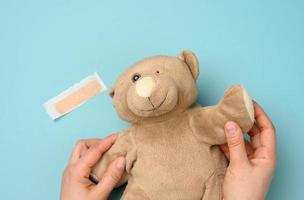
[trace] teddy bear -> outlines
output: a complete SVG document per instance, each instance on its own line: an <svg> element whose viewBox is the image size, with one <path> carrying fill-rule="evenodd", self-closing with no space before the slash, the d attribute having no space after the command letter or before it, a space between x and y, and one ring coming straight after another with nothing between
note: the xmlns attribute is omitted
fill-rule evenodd
<svg viewBox="0 0 304 200"><path fill-rule="evenodd" d="M250 130L254 122L254 112L252 100L246 90L241 85L234 85L227 90L218 104L213 106L203 107L196 103L197 95L197 87L196 82L199 75L199 61L193 52L184 50L177 56L155 56L146 58L129 67L117 80L109 93L112 98L113 105L121 118L131 123L130 129L119 132L114 145L105 153L97 164L92 170L90 177L93 182L98 183L110 162L119 156L125 156L126 160L125 172L118 186L128 182L121 199L126 200L222 200L222 188L227 162L218 145L226 143L224 131L224 126L227 121L234 121L239 124L244 133Z"/></svg>

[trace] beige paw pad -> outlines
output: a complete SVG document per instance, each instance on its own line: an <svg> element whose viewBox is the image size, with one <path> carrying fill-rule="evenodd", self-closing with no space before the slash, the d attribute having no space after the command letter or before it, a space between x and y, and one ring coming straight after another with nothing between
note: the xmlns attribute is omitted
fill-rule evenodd
<svg viewBox="0 0 304 200"><path fill-rule="evenodd" d="M245 104L251 120L254 121L254 109L252 100L248 93L244 87L242 87L243 91L243 96Z"/></svg>

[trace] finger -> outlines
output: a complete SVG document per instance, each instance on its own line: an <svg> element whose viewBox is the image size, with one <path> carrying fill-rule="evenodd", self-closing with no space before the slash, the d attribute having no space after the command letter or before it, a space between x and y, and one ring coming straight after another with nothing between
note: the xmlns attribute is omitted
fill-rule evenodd
<svg viewBox="0 0 304 200"><path fill-rule="evenodd" d="M253 156L254 150L251 144L249 144L251 143L245 140L245 145L247 157L251 156L252 154ZM227 142L226 144L220 145L220 148L221 150L224 154L227 159L230 160L229 148Z"/></svg>
<svg viewBox="0 0 304 200"><path fill-rule="evenodd" d="M254 149L251 143L250 142L245 140L245 145L247 157L248 159L252 154L253 156L254 150Z"/></svg>
<svg viewBox="0 0 304 200"><path fill-rule="evenodd" d="M78 162L79 167L85 171L89 173L90 169L91 168L96 164L104 152L108 150L114 143L117 136L116 134L109 136L104 139L99 141L97 144L90 148L87 152Z"/></svg>
<svg viewBox="0 0 304 200"><path fill-rule="evenodd" d="M225 132L227 140L227 142L229 150L230 160L231 164L237 164L241 163L248 162L248 161L243 134L240 128L236 123L232 122L227 122L225 126Z"/></svg>
<svg viewBox="0 0 304 200"><path fill-rule="evenodd" d="M255 102L254 103L254 110L256 114L256 122L259 129L261 130L260 137L261 146L266 147L271 153L275 153L275 130L271 121L267 115L261 107Z"/></svg>
<svg viewBox="0 0 304 200"><path fill-rule="evenodd" d="M250 135L250 140L253 148L256 149L260 147L261 146L260 135L261 131L260 130L256 124L255 122L252 128L248 133L249 137Z"/></svg>
<svg viewBox="0 0 304 200"><path fill-rule="evenodd" d="M96 186L94 189L95 194L101 199L107 199L109 195L111 192L119 182L124 172L126 163L125 157L119 157L113 161L108 168L105 173L101 180Z"/></svg>
<svg viewBox="0 0 304 200"><path fill-rule="evenodd" d="M69 161L70 163L74 163L78 161L80 157L85 153L83 152L86 152L88 148L94 145L100 141L100 139L89 139L87 140L79 140L76 144L71 155L70 161Z"/></svg>

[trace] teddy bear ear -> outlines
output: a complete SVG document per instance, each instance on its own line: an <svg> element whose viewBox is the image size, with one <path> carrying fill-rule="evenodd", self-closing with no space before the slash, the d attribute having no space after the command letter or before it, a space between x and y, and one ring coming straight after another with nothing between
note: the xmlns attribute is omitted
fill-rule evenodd
<svg viewBox="0 0 304 200"><path fill-rule="evenodd" d="M199 64L198 60L196 56L193 52L187 50L183 50L177 57L187 64L191 72L194 79L197 80L199 73Z"/></svg>
<svg viewBox="0 0 304 200"><path fill-rule="evenodd" d="M108 94L109 94L111 98L113 98L115 94L115 88L113 87L112 86L109 90Z"/></svg>

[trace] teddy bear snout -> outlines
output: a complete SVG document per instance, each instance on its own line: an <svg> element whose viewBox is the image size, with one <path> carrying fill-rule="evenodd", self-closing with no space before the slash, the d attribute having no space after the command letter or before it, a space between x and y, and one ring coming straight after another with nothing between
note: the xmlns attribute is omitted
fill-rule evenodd
<svg viewBox="0 0 304 200"><path fill-rule="evenodd" d="M155 89L156 84L155 80L151 77L142 77L137 81L135 86L136 94L141 97L146 98L150 97Z"/></svg>
<svg viewBox="0 0 304 200"><path fill-rule="evenodd" d="M154 116L158 116L162 114L166 113L173 109L176 104L177 104L178 94L177 88L174 81L168 76L163 75L163 76L158 75L152 76L154 75L145 75L147 76L142 76L137 79L134 83L128 90L127 99L127 104L129 108L135 115L143 117Z"/></svg>

